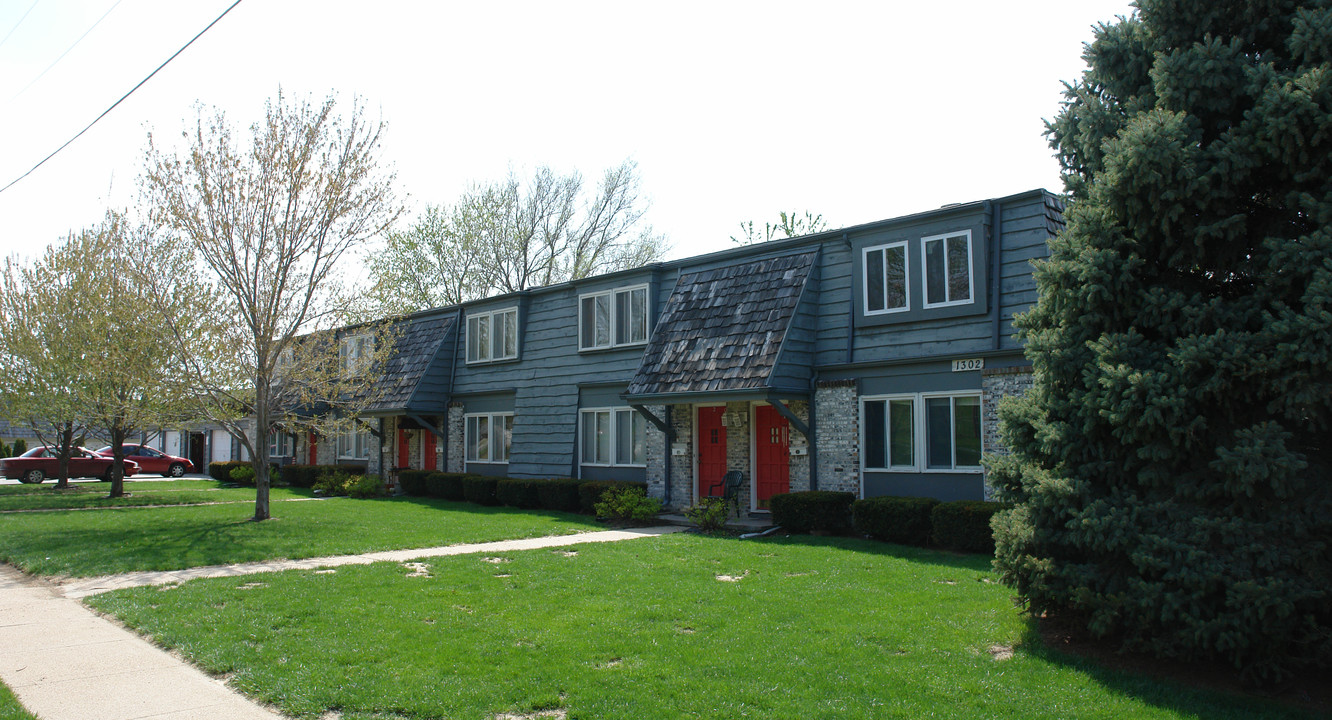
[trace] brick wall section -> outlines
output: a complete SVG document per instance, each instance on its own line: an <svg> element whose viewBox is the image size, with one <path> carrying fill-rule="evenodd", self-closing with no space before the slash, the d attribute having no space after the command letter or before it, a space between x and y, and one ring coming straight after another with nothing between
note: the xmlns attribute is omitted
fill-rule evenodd
<svg viewBox="0 0 1332 720"><path fill-rule="evenodd" d="M464 407L462 403L451 403L448 408L447 415L447 429L448 465L445 471L456 473L463 472L465 467L464 429Z"/></svg>
<svg viewBox="0 0 1332 720"><path fill-rule="evenodd" d="M743 479L738 498L738 502L742 512L747 512L750 507L753 481L750 457L751 453L751 408L748 402L727 402L723 420L726 431L727 453L727 471L736 470L743 472Z"/></svg>
<svg viewBox="0 0 1332 720"><path fill-rule="evenodd" d="M817 419L815 431L818 453L817 455L819 490L860 492L859 418L858 397L854 381L820 381L815 390L815 400Z"/></svg>
<svg viewBox="0 0 1332 720"><path fill-rule="evenodd" d="M676 455L667 449L671 466L671 505L676 508L688 507L695 502L693 459L693 407L687 405L669 406L670 420L673 427L674 445L684 449L684 454Z"/></svg>
<svg viewBox="0 0 1332 720"><path fill-rule="evenodd" d="M792 450L799 448L806 448L806 455L790 455L790 490L794 492L810 490L810 459L807 438L792 426L789 433L789 443ZM805 401L794 401L786 403L790 410L808 426L809 420L809 403Z"/></svg>
<svg viewBox="0 0 1332 720"><path fill-rule="evenodd" d="M1033 385L1034 379L1031 366L989 368L982 370L982 439L985 452L996 454L1008 454L1008 449L999 431L998 416L998 406L1005 397L1020 397L1026 394ZM992 496L988 476L984 488L984 497L988 500Z"/></svg>
<svg viewBox="0 0 1332 720"><path fill-rule="evenodd" d="M665 439L666 435L651 422L647 422L645 448L646 478L648 485L648 496L665 500L665 463L668 458L669 449L666 445ZM668 408L664 406L646 406L647 410L660 419L668 419Z"/></svg>

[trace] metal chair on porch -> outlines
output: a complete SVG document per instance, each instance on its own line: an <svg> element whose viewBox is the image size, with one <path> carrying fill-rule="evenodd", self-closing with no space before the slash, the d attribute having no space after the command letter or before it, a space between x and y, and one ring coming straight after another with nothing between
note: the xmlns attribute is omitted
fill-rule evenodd
<svg viewBox="0 0 1332 720"><path fill-rule="evenodd" d="M725 472L721 480L709 486L706 497L720 497L734 507L737 518L740 514L738 498L743 479L743 472L736 470Z"/></svg>

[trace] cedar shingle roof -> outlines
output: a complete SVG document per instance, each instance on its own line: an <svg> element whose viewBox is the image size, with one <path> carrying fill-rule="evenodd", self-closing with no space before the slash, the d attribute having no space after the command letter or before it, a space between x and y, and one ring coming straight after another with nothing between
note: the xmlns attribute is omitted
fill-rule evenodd
<svg viewBox="0 0 1332 720"><path fill-rule="evenodd" d="M377 412L406 409L411 402L428 370L435 359L441 344L454 326L455 314L444 316L408 322L398 330L403 334L396 341L393 351L387 359L382 378L384 395L365 410L371 412Z"/></svg>
<svg viewBox="0 0 1332 720"><path fill-rule="evenodd" d="M645 395L752 390L768 387L781 347L818 253L806 252L681 275L654 330L639 367L628 388L627 395Z"/></svg>

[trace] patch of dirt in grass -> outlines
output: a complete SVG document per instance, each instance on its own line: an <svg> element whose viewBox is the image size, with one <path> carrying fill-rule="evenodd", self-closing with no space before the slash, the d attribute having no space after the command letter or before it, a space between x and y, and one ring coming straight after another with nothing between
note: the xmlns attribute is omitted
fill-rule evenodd
<svg viewBox="0 0 1332 720"><path fill-rule="evenodd" d="M689 626L677 626L677 631L682 634L693 634L697 631L695 629Z"/></svg>
<svg viewBox="0 0 1332 720"><path fill-rule="evenodd" d="M511 559L506 557L483 557L481 561L492 564L500 564L507 563L511 562Z"/></svg>
<svg viewBox="0 0 1332 720"><path fill-rule="evenodd" d="M337 710L330 710L319 717L319 720L342 720L342 713Z"/></svg>
<svg viewBox="0 0 1332 720"><path fill-rule="evenodd" d="M313 574L335 574L338 570L330 568L326 569L315 570Z"/></svg>
<svg viewBox="0 0 1332 720"><path fill-rule="evenodd" d="M727 582L738 582L740 581L749 575L750 571L746 570L742 575L733 575L721 574L714 576L718 581Z"/></svg>
<svg viewBox="0 0 1332 720"><path fill-rule="evenodd" d="M798 577L811 576L815 574L814 572L785 572L785 577L789 578Z"/></svg>
<svg viewBox="0 0 1332 720"><path fill-rule="evenodd" d="M549 710L542 710L524 714L510 713L503 713L494 715L492 720L541 720L545 719L560 720L565 720L568 715L567 710L563 709L553 709Z"/></svg>
<svg viewBox="0 0 1332 720"><path fill-rule="evenodd" d="M513 576L510 574L496 574L492 577L499 578L509 578Z"/></svg>
<svg viewBox="0 0 1332 720"><path fill-rule="evenodd" d="M428 564L419 562L408 562L402 564L404 568L411 571L405 576L409 578L418 577L432 578L432 576L429 570L430 566Z"/></svg>
<svg viewBox="0 0 1332 720"><path fill-rule="evenodd" d="M578 551L560 550L555 550L554 553L562 556L567 558L574 557L578 555Z"/></svg>
<svg viewBox="0 0 1332 720"><path fill-rule="evenodd" d="M252 582L237 586L237 590L247 590L268 588L268 584L261 582Z"/></svg>
<svg viewBox="0 0 1332 720"><path fill-rule="evenodd" d="M996 644L989 647L988 651L995 661L1003 661L1013 658L1013 646L1009 645L1004 645Z"/></svg>
<svg viewBox="0 0 1332 720"><path fill-rule="evenodd" d="M181 584L177 582L171 582L158 587L157 590L159 592L166 592L178 588Z"/></svg>
<svg viewBox="0 0 1332 720"><path fill-rule="evenodd" d="M1312 712L1316 716L1332 716L1332 684L1326 683L1326 675L1314 670L1275 687L1256 689L1244 687L1235 668L1223 663L1189 663L1158 658L1145 653L1120 652L1114 641L1101 640L1091 637L1084 627L1069 619L1051 615L1036 618L1037 630L1044 645L1057 652L1088 660L1104 668L1125 672L1163 678L1182 685L1261 700L1278 702Z"/></svg>
<svg viewBox="0 0 1332 720"><path fill-rule="evenodd" d="M955 585L958 583L954 580L934 580L933 583L938 584L951 585Z"/></svg>

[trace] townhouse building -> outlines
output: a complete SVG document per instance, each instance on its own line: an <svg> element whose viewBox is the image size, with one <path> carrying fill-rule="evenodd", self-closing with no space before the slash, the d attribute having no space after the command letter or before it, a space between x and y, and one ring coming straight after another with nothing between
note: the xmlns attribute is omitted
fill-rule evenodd
<svg viewBox="0 0 1332 720"><path fill-rule="evenodd" d="M742 472L741 508L761 512L775 493L812 489L847 490L862 497L897 495L976 500L988 496L980 455L1003 451L995 411L999 399L1028 388L1032 377L1011 321L1037 299L1031 262L1048 256L1048 241L1062 226L1062 203L1043 189L815 234L741 247L417 313L399 320L399 336L385 368L383 397L365 412L355 430L337 438L276 437L272 454L300 462L356 464L378 474L406 468L524 477L642 480L669 507L688 507L732 469ZM362 338L343 332L344 353L356 353Z"/></svg>

